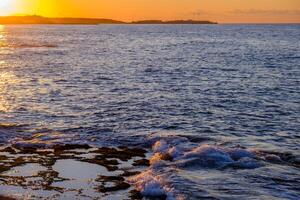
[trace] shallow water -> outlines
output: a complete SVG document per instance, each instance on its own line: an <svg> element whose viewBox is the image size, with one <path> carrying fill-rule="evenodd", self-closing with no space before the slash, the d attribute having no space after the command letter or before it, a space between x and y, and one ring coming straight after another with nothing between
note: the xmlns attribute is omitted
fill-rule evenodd
<svg viewBox="0 0 300 200"><path fill-rule="evenodd" d="M24 146L48 147L55 144L76 143L85 143L95 146L137 146L147 148L149 152L158 153L151 158L153 164L140 175L129 180L135 186L146 196L162 193L174 198L198 199L202 198L223 199L300 199L299 145L300 141L300 50L300 25L111 25L89 26L4 26L0 27L0 143ZM167 155L172 159L164 159L162 155Z"/></svg>

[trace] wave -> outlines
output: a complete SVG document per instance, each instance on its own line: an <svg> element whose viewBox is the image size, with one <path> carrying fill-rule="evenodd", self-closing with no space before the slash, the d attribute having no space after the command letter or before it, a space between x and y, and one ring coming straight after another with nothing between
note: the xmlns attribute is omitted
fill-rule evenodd
<svg viewBox="0 0 300 200"><path fill-rule="evenodd" d="M200 184L193 183L189 178L182 177L179 173L188 173L192 172L199 173L205 171L211 171L223 173L227 170L235 172L260 169L272 164L288 165L296 167L300 167L300 159L295 155L287 153L270 152L254 149L248 149L238 145L234 146L227 146L230 144L222 143L218 144L213 138L179 134L174 134L167 132L154 133L146 137L142 135L115 139L111 138L111 134L107 134L107 139L105 132L110 130L102 130L103 134L98 134L102 139L103 144L97 140L91 141L87 140L87 132L82 130L82 135L75 129L66 131L51 131L47 130L34 134L29 137L15 138L10 141L14 148L35 148L39 149L56 148L62 145L75 145L75 147L82 145L86 145L90 148L104 145L111 146L117 144L132 148L139 147L148 149L150 152L147 157L148 163L145 168L136 168L143 171L137 175L127 178L127 182L132 185L143 196L147 198L153 198L173 200L191 199L185 188L180 185L189 183L193 187ZM13 124L11 127L17 126Z"/></svg>
<svg viewBox="0 0 300 200"><path fill-rule="evenodd" d="M18 137L23 138L27 136L30 136L30 133L26 131L28 127L27 128L27 124L10 123L6 122L2 122L1 124L0 122L0 144L5 144L9 143L9 140L12 139L16 138Z"/></svg>
<svg viewBox="0 0 300 200"><path fill-rule="evenodd" d="M204 144L191 144L186 137L173 136L173 141L171 136L167 136L165 139L161 138L153 143L152 150L152 154L149 159L150 161L150 166L140 174L130 178L129 181L143 196L151 198L161 198L171 200L191 199L190 195L185 195L182 187L178 187L179 171L215 170L222 171L229 169L236 170L251 170L263 167L269 163L278 162L283 162L284 158L282 156L271 153L263 153L260 151L253 149L247 149L240 147L224 147L219 145L203 143ZM190 180L180 180L182 184L186 183ZM297 161L296 155L293 162ZM285 164L293 164L291 162Z"/></svg>
<svg viewBox="0 0 300 200"><path fill-rule="evenodd" d="M176 147L171 147L163 140L156 142L153 147L153 154L150 160L150 167L145 171L129 180L143 196L160 198L165 197L170 200L175 199L186 199L185 196L175 189L172 182L173 181L167 178L172 176L170 172L176 173L176 169L187 169L194 170L200 168L214 168L221 169L229 166L241 169L250 169L262 166L260 162L254 159L255 155L247 150L239 149L226 149L216 146L212 146L207 144L201 145L198 147L187 151Z"/></svg>

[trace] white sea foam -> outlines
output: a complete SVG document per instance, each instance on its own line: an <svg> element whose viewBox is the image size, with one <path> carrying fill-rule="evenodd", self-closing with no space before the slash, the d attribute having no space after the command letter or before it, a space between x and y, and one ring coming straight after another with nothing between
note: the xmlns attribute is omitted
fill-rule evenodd
<svg viewBox="0 0 300 200"><path fill-rule="evenodd" d="M159 140L161 141L157 141L153 146L152 149L154 152L158 152L165 153L170 147L168 143L164 140Z"/></svg>
<svg viewBox="0 0 300 200"><path fill-rule="evenodd" d="M179 157L183 154L183 150L178 147L170 147L172 148L168 149L168 153L167 151L168 155L169 155L173 158L175 159Z"/></svg>
<svg viewBox="0 0 300 200"><path fill-rule="evenodd" d="M175 137L175 142L171 140L171 135L166 138L161 138L155 142L153 142L152 151L153 149L153 154L150 159L150 167L139 175L131 178L130 182L134 184L137 190L141 192L141 194L147 197L158 197L165 196L169 199L184 199L184 196L174 187L172 177L176 171L185 168L199 169L204 168L221 169L225 167L233 167L243 169L252 169L262 166L255 158L255 154L250 151L240 148L227 148L215 145L204 144L196 146L187 144L187 142L177 142L186 140ZM173 173L171 177L170 170ZM189 146L193 148L186 148Z"/></svg>
<svg viewBox="0 0 300 200"><path fill-rule="evenodd" d="M171 187L167 181L167 178L162 175L159 175L154 169L150 167L149 169L134 177L130 179L130 182L134 183L136 187L137 190L140 191L143 196L150 197L163 197L165 196L169 200L177 199L174 193L174 189Z"/></svg>

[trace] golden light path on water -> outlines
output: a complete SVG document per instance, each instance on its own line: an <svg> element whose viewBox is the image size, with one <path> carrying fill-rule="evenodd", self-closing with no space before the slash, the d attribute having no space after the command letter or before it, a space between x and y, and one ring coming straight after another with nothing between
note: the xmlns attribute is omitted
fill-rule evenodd
<svg viewBox="0 0 300 200"><path fill-rule="evenodd" d="M9 45L6 37L7 37L5 30L5 26L1 25L0 26L0 76L0 113L6 113L10 111L12 107L13 104L9 102L10 97L9 96L9 87L10 87L18 83L18 80L12 70L9 70L8 63L3 59L3 55L14 52L13 51L13 50L9 48L8 49Z"/></svg>
<svg viewBox="0 0 300 200"><path fill-rule="evenodd" d="M0 47L4 47L6 43L6 40L4 32L4 25L0 25ZM1 48L0 54L2 54L2 50Z"/></svg>
<svg viewBox="0 0 300 200"><path fill-rule="evenodd" d="M21 109L25 106L27 110L42 111L49 110L49 108L43 104L39 104L37 103L32 106L28 106L24 103L24 99L33 99L36 94L46 94L51 92L49 88L41 87L36 89L31 89L21 86L26 85L26 82L31 80L31 77L24 78L22 75L22 66L26 60L19 61L13 57L20 51L26 52L24 49L29 48L39 47L38 45L24 42L22 38L15 37L15 33L10 29L12 28L4 25L0 25L0 123L6 121L7 117L9 121L14 120L13 114L16 110ZM39 78L37 84L50 84L48 79L43 78Z"/></svg>

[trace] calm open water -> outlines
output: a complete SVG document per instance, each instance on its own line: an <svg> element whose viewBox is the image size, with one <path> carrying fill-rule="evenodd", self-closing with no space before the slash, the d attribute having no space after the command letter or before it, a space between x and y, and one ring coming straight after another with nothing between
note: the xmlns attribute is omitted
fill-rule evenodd
<svg viewBox="0 0 300 200"><path fill-rule="evenodd" d="M35 26L0 26L0 143L9 144L45 146L60 143L86 143L97 146L142 146L150 149L154 145L152 152L168 153L173 156L173 161L154 160L150 168L139 177L132 181L140 186L145 196L155 193L165 193L170 198L199 199L203 198L220 199L300 199L300 102L300 25L112 25L90 26ZM44 133L37 137L35 133Z"/></svg>

